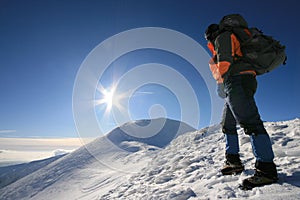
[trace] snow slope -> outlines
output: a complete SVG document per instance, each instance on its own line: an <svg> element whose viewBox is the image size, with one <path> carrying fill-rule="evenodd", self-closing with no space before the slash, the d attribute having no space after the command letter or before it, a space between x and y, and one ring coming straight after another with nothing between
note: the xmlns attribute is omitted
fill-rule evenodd
<svg viewBox="0 0 300 200"><path fill-rule="evenodd" d="M153 120L143 120L127 123L120 127L115 129L105 137L101 137L71 153L61 158L56 160L32 173L28 171L28 175L8 185L0 190L0 200L35 199L97 199L103 192L103 194L118 184L127 180L132 174L139 171L146 166L155 154L162 148L169 144L175 137L188 131L195 131L195 129L184 123L173 120L159 119ZM7 177L11 177L11 173L2 176L1 182L7 181ZM14 170L9 170L15 173L15 177L21 177L18 172L14 172Z"/></svg>
<svg viewBox="0 0 300 200"><path fill-rule="evenodd" d="M146 199L174 199L179 200L192 199L264 199L268 200L285 199L300 199L300 118L288 121L278 122L266 122L265 126L269 133L272 141L275 154L275 162L277 166L280 180L277 184L256 188L250 191L242 191L236 187L245 178L252 175L254 162L249 138L239 129L241 152L241 157L247 169L239 176L222 176L219 171L224 162L224 138L219 126L214 126L197 131L190 132L193 128L182 130L179 135L171 133L175 129L169 129L180 122L170 121L156 137L139 138L126 134L122 128L116 129L106 137L99 138L88 145L88 148L82 148L51 163L37 171L22 178L0 190L0 200L17 199L78 199L82 200L95 199ZM167 132L172 135L168 137L170 144L164 141L164 136ZM132 124L147 124L147 121L139 121ZM131 123L123 125L130 128ZM138 129L132 129L133 133Z"/></svg>
<svg viewBox="0 0 300 200"><path fill-rule="evenodd" d="M238 184L245 178L253 173L254 160L252 154L249 137L245 135L239 129L242 158L247 170L241 176L222 176L219 171L224 161L224 138L219 127L217 126L186 134L179 137L173 141L167 148L156 155L148 166L139 173L131 177L127 182L113 189L101 199L206 199L232 198L241 199L300 199L300 151L299 147L300 137L300 119L285 122L265 123L266 128L270 134L276 158L275 162L278 166L279 176L280 180L278 184L253 189L252 191L242 191L237 188Z"/></svg>
<svg viewBox="0 0 300 200"><path fill-rule="evenodd" d="M17 164L17 165L1 167L0 170L0 188L2 188L16 181L17 180L22 178L45 166L54 161L57 159L58 159L65 155L60 155L41 160L29 162L30 163Z"/></svg>

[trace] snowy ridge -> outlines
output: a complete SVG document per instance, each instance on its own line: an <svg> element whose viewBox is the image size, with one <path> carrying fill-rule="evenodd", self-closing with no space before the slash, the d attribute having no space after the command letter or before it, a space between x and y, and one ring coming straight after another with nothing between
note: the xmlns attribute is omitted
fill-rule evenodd
<svg viewBox="0 0 300 200"><path fill-rule="evenodd" d="M170 142L177 136L190 131L196 130L183 122L160 118L162 119L143 120L127 123L120 127L114 130L106 136L97 139L73 152L42 167L24 177L1 189L0 190L0 200L33 199L92 199L97 199L101 194L106 192L116 185L125 181L134 173L144 168L156 153ZM148 136L150 130L158 131L152 136L139 138L129 134L136 132L138 130L143 130L142 136ZM164 125L161 127L155 127L149 125Z"/></svg>
<svg viewBox="0 0 300 200"><path fill-rule="evenodd" d="M237 188L238 183L248 176L252 175L254 162L249 137L245 135L241 129L239 130L241 153L241 158L247 169L239 176L222 176L219 171L224 161L224 138L219 125L197 131L189 132L192 128L185 125L185 130L178 134L171 133L170 143L161 143L161 139L178 122L170 120L159 136L135 139L127 134L121 134L120 129L116 129L110 135L115 137L102 137L68 155L56 160L34 172L1 189L0 190L0 200L7 200L20 199L41 200L55 199L62 200L76 199L85 200L100 199L104 200L117 199L131 200L140 199L164 199L188 200L199 199L270 199L300 199L300 118L288 121L278 122L266 122L265 126L269 133L272 141L280 180L278 184L256 188L251 191L242 191ZM142 123L146 121L133 122Z"/></svg>
<svg viewBox="0 0 300 200"><path fill-rule="evenodd" d="M150 120L140 120L126 123L120 127L116 128L107 135L107 138L118 147L122 148L122 142L126 141L129 142L133 141L147 144L162 148L168 145L173 139L182 134L188 132L197 130L184 123L179 121L162 118Z"/></svg>
<svg viewBox="0 0 300 200"><path fill-rule="evenodd" d="M214 127L201 130L183 135L174 140L170 145L155 156L148 166L138 174L132 177L125 183L112 190L100 199L189 199L217 199L221 198L252 199L300 199L300 151L299 147L300 137L300 120L297 119L289 121L264 123L270 135L276 157L275 162L278 166L279 177L280 179L279 184L254 189L251 191L242 191L237 188L238 183L253 173L254 160L252 154L249 137L244 134L239 130L241 150L241 157L247 170L241 176L222 176L219 171L224 162L224 138L220 128Z"/></svg>
<svg viewBox="0 0 300 200"><path fill-rule="evenodd" d="M58 159L65 155L60 155L46 159L36 161L28 162L30 163L19 164L11 166L1 167L0 170L0 188L2 188L12 183L21 178L26 176L56 160L57 159Z"/></svg>

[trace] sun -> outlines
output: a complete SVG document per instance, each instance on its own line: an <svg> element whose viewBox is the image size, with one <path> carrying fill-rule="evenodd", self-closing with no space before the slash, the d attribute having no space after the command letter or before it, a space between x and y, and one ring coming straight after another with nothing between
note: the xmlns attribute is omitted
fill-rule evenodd
<svg viewBox="0 0 300 200"><path fill-rule="evenodd" d="M102 105L104 105L106 108L106 112L110 112L112 108L114 103L115 93L116 88L114 86L109 89L102 88L104 87L100 85L99 85L97 89L98 95L99 96L95 101L95 106Z"/></svg>
<svg viewBox="0 0 300 200"><path fill-rule="evenodd" d="M115 90L115 88L110 89L112 90L104 90L103 92L103 96L102 100L103 104L106 104L108 110L110 111L113 105L114 96Z"/></svg>
<svg viewBox="0 0 300 200"><path fill-rule="evenodd" d="M117 87L114 85L108 88L104 88L100 83L99 86L97 88L97 96L94 102L94 106L100 106L100 109L104 109L105 107L105 113L103 113L107 115L111 114L113 108L115 108L119 110L123 110L122 101L123 100L127 98L127 94L125 93L121 93L116 91Z"/></svg>

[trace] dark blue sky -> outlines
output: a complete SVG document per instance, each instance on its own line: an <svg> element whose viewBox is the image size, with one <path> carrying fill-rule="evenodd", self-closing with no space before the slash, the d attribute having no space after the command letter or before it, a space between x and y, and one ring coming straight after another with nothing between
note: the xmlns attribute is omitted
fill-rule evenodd
<svg viewBox="0 0 300 200"><path fill-rule="evenodd" d="M155 0L151 1L141 0L100 0L96 1L60 0L40 0L32 1L0 0L0 136L16 136L20 137L35 136L55 137L59 136L76 137L76 131L72 111L72 92L77 72L87 55L102 41L116 34L126 30L142 27L161 27L176 30L192 38L206 48L206 42L203 37L203 33L207 25L218 22L225 14L238 13L243 15L251 26L257 26L267 34L273 35L277 39L287 46L288 64L275 70L271 73L258 77L259 87L256 96L258 106L263 120L270 121L284 120L299 117L300 111L299 78L300 72L298 59L300 55L299 39L300 29L297 21L300 17L299 4L296 0L274 1L261 1L257 0L249 2L216 0L212 1L189 0L185 1L173 0ZM158 56L158 52L144 52L144 56L139 56L137 63L141 64L153 61L171 65L176 61L181 64L185 62L167 54ZM142 101L136 100L138 110L133 110L133 117L140 118L144 113ZM201 80L197 80L191 76L189 80L194 88L201 87ZM201 100L202 107L210 107L209 98L202 95ZM194 72L183 70L182 72L186 77ZM201 126L208 125L209 121L205 118ZM177 104L173 97L170 97L173 106ZM178 114L176 109L170 116ZM145 102L145 107L149 106L149 102ZM155 97L150 102L155 104ZM206 112L210 112L204 108L200 108ZM169 58L165 61L160 57Z"/></svg>

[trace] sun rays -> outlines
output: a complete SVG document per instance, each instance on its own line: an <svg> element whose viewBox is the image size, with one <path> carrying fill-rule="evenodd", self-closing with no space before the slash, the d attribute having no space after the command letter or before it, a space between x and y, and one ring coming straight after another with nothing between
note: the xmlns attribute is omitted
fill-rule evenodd
<svg viewBox="0 0 300 200"><path fill-rule="evenodd" d="M113 109L122 110L123 106L122 105L122 100L126 99L126 95L125 93L121 93L116 91L116 86L114 85L109 88L104 88L100 83L99 86L97 88L97 96L95 100L95 106L104 106L101 108L105 108L105 115L110 115Z"/></svg>

